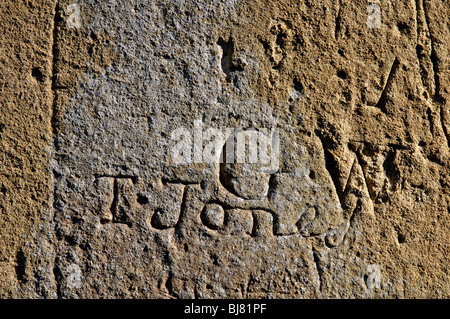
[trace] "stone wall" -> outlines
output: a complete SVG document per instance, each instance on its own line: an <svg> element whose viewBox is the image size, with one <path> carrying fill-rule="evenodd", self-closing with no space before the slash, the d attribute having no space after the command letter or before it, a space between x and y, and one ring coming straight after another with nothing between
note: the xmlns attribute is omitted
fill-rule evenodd
<svg viewBox="0 0 450 319"><path fill-rule="evenodd" d="M0 292L2 297L63 298L449 298L448 266L450 206L449 149L450 3L436 0L366 1L225 0L221 1L73 0L46 1L2 0L1 81L0 250Z"/></svg>

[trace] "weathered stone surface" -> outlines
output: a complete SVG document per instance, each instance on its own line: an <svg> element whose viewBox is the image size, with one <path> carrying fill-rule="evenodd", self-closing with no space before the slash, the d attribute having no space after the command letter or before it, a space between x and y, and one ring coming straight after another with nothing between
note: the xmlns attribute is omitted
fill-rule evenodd
<svg viewBox="0 0 450 319"><path fill-rule="evenodd" d="M46 236L48 216L51 210L52 186L50 164L52 145L52 133L51 124L53 95L52 88L52 55L54 4L50 1L13 1L1 0L0 5L0 32L0 162L0 297L14 296L19 297L29 292L22 292L22 287L32 285L35 280L41 276L52 277L52 272L50 260L54 258L52 249L44 245L38 250L31 248L37 236ZM35 287L45 296L47 290L42 287ZM43 223L41 229L34 226Z"/></svg>
<svg viewBox="0 0 450 319"><path fill-rule="evenodd" d="M1 131L5 164L15 159L23 166L2 165L0 179L7 191L0 192L2 213L1 271L3 296L78 298L216 298L221 297L244 298L377 298L450 297L449 262L449 100L450 4L438 0L367 1L307 1L273 0L226 1L62 0L33 5L23 1L28 11L14 12L22 3L1 5L7 20L1 24L8 36L2 42L2 73L15 75L3 83L2 107L6 113ZM22 19L32 35L33 44L23 40L15 18ZM39 16L33 26L24 21ZM269 161L260 161L267 150Z"/></svg>

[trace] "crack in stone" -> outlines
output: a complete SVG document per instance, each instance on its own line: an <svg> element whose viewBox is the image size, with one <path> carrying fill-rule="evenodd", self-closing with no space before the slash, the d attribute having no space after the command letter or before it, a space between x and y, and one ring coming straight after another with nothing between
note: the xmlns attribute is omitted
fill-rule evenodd
<svg viewBox="0 0 450 319"><path fill-rule="evenodd" d="M324 153L325 167L329 174L333 183L334 188L340 204L343 208L343 204L342 200L343 193L340 192L340 185L338 176L338 172L333 172L338 170L337 166L333 157L333 156L326 146L326 141L318 134L319 139L321 143L322 147Z"/></svg>
<svg viewBox="0 0 450 319"><path fill-rule="evenodd" d="M319 292L322 293L322 273L323 271L319 264L320 262L320 260L317 253L313 249L313 258L315 265L316 270L318 275L319 285Z"/></svg>
<svg viewBox="0 0 450 319"><path fill-rule="evenodd" d="M376 107L383 111L385 113L387 112L386 107L386 105L388 101L388 95L387 97L388 92L392 86L392 83L395 76L400 66L400 62L396 56L392 64L388 78L386 82L379 100L376 105Z"/></svg>
<svg viewBox="0 0 450 319"><path fill-rule="evenodd" d="M444 109L444 105L442 104L438 107L440 107L440 121L444 134L445 137L447 142L447 145L450 149L450 132L448 132L447 128L444 122L444 114L445 110Z"/></svg>
<svg viewBox="0 0 450 319"><path fill-rule="evenodd" d="M54 3L53 12L54 16L53 20L51 46L51 90L52 94L51 109L51 131L53 134L52 157L54 157L54 153L57 148L55 143L56 139L56 116L57 102L56 79L56 74L55 74L57 59L57 25L59 6L59 1L57 0ZM53 270L51 273L53 276L55 293L58 299L62 299L61 282L61 275L59 270L56 266L56 258L54 258L52 266ZM52 170L50 182L52 184L50 188L53 192L50 199L52 203L50 209L51 213L50 219L54 222L56 206L57 206L56 193L56 186L55 179L57 178L56 171ZM55 252L57 249L56 244L53 244ZM55 223L53 223L53 228L55 228Z"/></svg>
<svg viewBox="0 0 450 319"><path fill-rule="evenodd" d="M362 173L367 190L372 201L376 198L374 191L367 177L366 166L365 168L364 162L360 154L356 152L355 154L359 165L361 167Z"/></svg>
<svg viewBox="0 0 450 319"><path fill-rule="evenodd" d="M431 33L430 24L429 9L423 0L416 0L416 25L418 37L417 51L417 56L420 64L422 81L423 85L427 87L426 79L425 78L426 66L422 65L426 62L423 61L425 57L429 59L432 67L432 78L434 89L429 88L431 97L431 103L434 105L438 105L439 110L440 122L448 147L450 147L450 142L449 133L444 122L444 100L441 94L441 83L440 76L439 59L437 55L435 41ZM421 43L420 36L420 32L425 32L426 36L430 41L428 49L430 52L426 56L422 51L425 49ZM429 113L430 129L432 125ZM424 17L421 17L422 13Z"/></svg>
<svg viewBox="0 0 450 319"><path fill-rule="evenodd" d="M54 12L53 28L52 33L53 37L52 38L52 65L51 88L53 96L52 107L51 126L54 137L56 137L57 131L57 98L58 96L57 91L58 87L57 84L56 71L56 67L58 56L57 54L58 50L57 31L58 17L58 13L60 9L59 5L59 1L55 1Z"/></svg>
<svg viewBox="0 0 450 319"><path fill-rule="evenodd" d="M434 79L435 90L434 91L433 100L440 102L442 101L442 98L440 93L441 89L440 84L440 78L439 74L438 57L436 52L435 43L435 42L432 35L430 30L430 26L429 13L427 7L424 3L422 3L424 14L426 26L428 30L428 34L431 42L431 52L430 59L433 67Z"/></svg>
<svg viewBox="0 0 450 319"><path fill-rule="evenodd" d="M338 5L337 11L337 15L335 19L335 31L334 33L336 39L339 32L340 34L341 28L341 24L342 20L341 13L342 0L339 0Z"/></svg>

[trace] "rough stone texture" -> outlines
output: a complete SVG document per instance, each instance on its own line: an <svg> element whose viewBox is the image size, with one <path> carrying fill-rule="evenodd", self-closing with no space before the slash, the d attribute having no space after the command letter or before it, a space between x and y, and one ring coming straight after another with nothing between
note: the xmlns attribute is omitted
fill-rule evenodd
<svg viewBox="0 0 450 319"><path fill-rule="evenodd" d="M211 1L79 0L81 26L70 28L73 1L1 1L3 37L1 51L2 94L0 191L1 223L1 296L67 298L377 298L450 297L449 260L449 147L450 3L436 0L368 1L297 1L293 0ZM176 145L172 133L183 126L193 133L199 122L206 137L208 128L278 129L280 157L276 170L264 170L259 163L197 163L177 165L172 152ZM367 22L375 3L381 10L381 28L370 28ZM223 159L229 155L227 148L218 149Z"/></svg>
<svg viewBox="0 0 450 319"><path fill-rule="evenodd" d="M38 259L47 257L47 252L38 256L36 250L30 248L33 243L32 231L39 232L33 226L46 221L43 217L48 215L51 207L52 185L51 179L50 160L53 145L51 123L53 93L51 88L52 78L52 56L54 4L49 1L15 1L1 0L0 5L0 29L1 33L0 44L0 216L0 297L12 296L17 297L23 296L20 286L26 286L38 279L39 274L45 267Z"/></svg>

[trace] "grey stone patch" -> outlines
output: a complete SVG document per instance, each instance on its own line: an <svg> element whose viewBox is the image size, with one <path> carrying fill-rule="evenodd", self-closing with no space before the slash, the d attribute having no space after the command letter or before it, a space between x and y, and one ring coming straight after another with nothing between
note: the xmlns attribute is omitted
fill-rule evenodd
<svg viewBox="0 0 450 319"><path fill-rule="evenodd" d="M312 158L290 124L282 122L269 104L258 100L245 81L245 72L256 72L258 67L250 52L240 58L248 66L242 74L230 72L234 84L226 84L220 62L223 51L217 45L219 21L235 17L234 6L237 2L207 3L187 1L169 1L147 2L114 1L101 8L96 1L83 1L85 11L97 12L84 27L108 32L114 38L114 47L122 62L107 68L98 75L86 73L79 79L78 89L64 113L62 121L64 129L56 139L57 147L53 169L55 173L55 226L57 233L56 281L60 297L165 297L190 298L303 296L318 296L319 279L310 241L313 236L323 238L329 230L340 225L343 218L323 163ZM171 132L182 126L192 130L196 119L201 119L203 127L266 128L280 127L282 146L290 144L291 150L281 149L279 170L271 174L261 173L257 165L211 165L207 164L173 165L170 156L172 147ZM82 276L81 283L67 285L74 263L77 267L76 276ZM311 180L310 170L316 171L317 179Z"/></svg>

